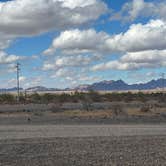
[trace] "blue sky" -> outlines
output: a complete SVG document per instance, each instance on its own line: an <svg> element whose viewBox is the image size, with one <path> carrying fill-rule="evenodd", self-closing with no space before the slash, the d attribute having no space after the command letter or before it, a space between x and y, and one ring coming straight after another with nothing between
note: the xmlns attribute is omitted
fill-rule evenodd
<svg viewBox="0 0 166 166"><path fill-rule="evenodd" d="M74 87L81 84L88 84L104 80L116 80L121 79L128 83L133 83L144 82L161 77L161 73L165 72L166 48L166 18L165 14L166 10L166 0L123 0L119 1L103 0L50 0L46 1L42 0L13 0L9 1L1 0L0 3L0 34L0 88L14 87L16 83L16 79L15 63L21 62L21 76L20 78L21 86L25 88L40 85L50 87L59 88Z"/></svg>

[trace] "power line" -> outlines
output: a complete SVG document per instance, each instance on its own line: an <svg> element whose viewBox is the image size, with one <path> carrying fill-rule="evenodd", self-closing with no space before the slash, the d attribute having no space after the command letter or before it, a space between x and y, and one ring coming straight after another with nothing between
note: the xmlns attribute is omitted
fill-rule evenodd
<svg viewBox="0 0 166 166"><path fill-rule="evenodd" d="M17 76L17 100L19 103L20 97L20 83L19 81L20 69L21 71L20 67L20 63L18 63L16 64Z"/></svg>

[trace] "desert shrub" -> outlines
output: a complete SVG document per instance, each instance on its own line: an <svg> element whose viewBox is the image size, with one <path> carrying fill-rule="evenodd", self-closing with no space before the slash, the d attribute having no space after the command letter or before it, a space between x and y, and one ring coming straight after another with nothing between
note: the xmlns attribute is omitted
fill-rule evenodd
<svg viewBox="0 0 166 166"><path fill-rule="evenodd" d="M7 103L12 104L16 101L14 95L10 94L1 94L0 97L0 103Z"/></svg>
<svg viewBox="0 0 166 166"><path fill-rule="evenodd" d="M33 93L35 94L31 94L29 97L30 102L35 103L40 103L41 101L41 96L37 93Z"/></svg>
<svg viewBox="0 0 166 166"><path fill-rule="evenodd" d="M87 101L83 101L82 104L82 106L83 110L90 111L94 110L93 109L92 103Z"/></svg>
<svg viewBox="0 0 166 166"><path fill-rule="evenodd" d="M59 103L54 104L56 103L52 104L51 104L49 109L50 109L51 112L56 113L62 111L62 105L63 104Z"/></svg>
<svg viewBox="0 0 166 166"><path fill-rule="evenodd" d="M72 94L71 93L72 102L78 102L82 101L83 97L84 97L84 93L76 91Z"/></svg>
<svg viewBox="0 0 166 166"><path fill-rule="evenodd" d="M118 105L114 105L112 108L112 112L113 116L127 115L127 113L122 106Z"/></svg>
<svg viewBox="0 0 166 166"><path fill-rule="evenodd" d="M108 93L104 94L105 101L111 101L109 102L117 101L121 101L121 96L117 93L113 92L115 93Z"/></svg>
<svg viewBox="0 0 166 166"><path fill-rule="evenodd" d="M41 95L41 99L42 103L49 103L53 102L55 98L56 98L54 94L48 93L44 93L46 94Z"/></svg>
<svg viewBox="0 0 166 166"><path fill-rule="evenodd" d="M122 100L126 102L130 102L134 100L135 98L135 96L130 92L125 93L127 94L124 93L120 94L121 101Z"/></svg>
<svg viewBox="0 0 166 166"><path fill-rule="evenodd" d="M151 109L149 105L143 105L145 106L141 107L140 111L144 113L152 112L151 111Z"/></svg>
<svg viewBox="0 0 166 166"><path fill-rule="evenodd" d="M147 100L148 94L145 94L141 92L139 92L135 94L135 100L141 101L142 102L146 102Z"/></svg>
<svg viewBox="0 0 166 166"><path fill-rule="evenodd" d="M164 94L160 97L159 102L161 103L165 103L166 101L166 96Z"/></svg>
<svg viewBox="0 0 166 166"><path fill-rule="evenodd" d="M62 93L64 94L60 94L59 97L59 102L62 103L67 102L71 102L71 98L72 99L70 94Z"/></svg>
<svg viewBox="0 0 166 166"><path fill-rule="evenodd" d="M22 93L20 93L19 98L19 100L21 103L25 103L26 101L26 96Z"/></svg>
<svg viewBox="0 0 166 166"><path fill-rule="evenodd" d="M92 104L93 102L91 98L88 94L84 94L84 98L83 96L81 103L82 101L82 106L83 110L90 111L94 110L93 109L93 105Z"/></svg>
<svg viewBox="0 0 166 166"><path fill-rule="evenodd" d="M91 100L91 101L96 102L101 102L102 100L102 95L97 92L93 90L89 90L89 92L87 94Z"/></svg>

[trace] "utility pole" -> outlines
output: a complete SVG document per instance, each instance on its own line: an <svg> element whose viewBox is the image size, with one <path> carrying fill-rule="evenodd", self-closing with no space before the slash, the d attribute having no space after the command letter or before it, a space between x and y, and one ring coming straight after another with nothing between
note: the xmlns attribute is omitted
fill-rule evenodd
<svg viewBox="0 0 166 166"><path fill-rule="evenodd" d="M20 88L19 85L20 87L19 79L20 67L20 63L18 63L16 64L17 76L17 100L19 103L20 95Z"/></svg>

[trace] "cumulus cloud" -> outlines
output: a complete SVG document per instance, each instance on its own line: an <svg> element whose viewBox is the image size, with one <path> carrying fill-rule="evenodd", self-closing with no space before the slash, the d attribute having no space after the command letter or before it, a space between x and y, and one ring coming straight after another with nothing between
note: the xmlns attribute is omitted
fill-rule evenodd
<svg viewBox="0 0 166 166"><path fill-rule="evenodd" d="M155 64L159 63L160 65L160 63L165 61L166 59L166 50L149 50L151 51L135 52L127 53L127 54L121 57L121 61L124 62L128 62L133 63L131 62L140 63L157 63Z"/></svg>
<svg viewBox="0 0 166 166"><path fill-rule="evenodd" d="M0 33L1 33L13 36L26 36L37 35L41 33L47 32L51 30L60 30L73 27L82 25L91 21L98 19L102 14L106 12L107 7L102 1L98 0L90 0L86 1L80 0L76 1L70 0L32 0L34 1L26 0L15 0L11 1L5 2L0 2L0 19L1 17L0 26Z"/></svg>
<svg viewBox="0 0 166 166"><path fill-rule="evenodd" d="M55 70L60 68L69 67L81 67L86 66L90 64L94 61L100 59L99 55L90 55L92 56L84 55L75 55L71 56L71 55L69 56L60 56L55 59L55 61L48 61L44 62L42 69L45 71L50 70Z"/></svg>
<svg viewBox="0 0 166 166"><path fill-rule="evenodd" d="M12 88L16 86L17 84L17 79L15 78L11 78L13 79L6 80L6 83L4 87L2 88L7 88L12 87ZM21 85L23 83L25 82L27 78L23 76L20 76L19 80Z"/></svg>
<svg viewBox="0 0 166 166"><path fill-rule="evenodd" d="M8 47L12 41L13 38L6 35L0 33L0 51L1 51Z"/></svg>
<svg viewBox="0 0 166 166"><path fill-rule="evenodd" d="M120 53L121 57L117 60L112 61L98 64L93 66L91 71L95 71L108 70L110 69L115 70L136 70L142 68L157 68L166 66L165 59L166 61L166 37L166 22L158 19L159 20L151 20L145 24L135 24L131 25L127 31L123 33L112 35L107 34L104 32L97 32L93 29L83 30L76 29L62 32L59 36L55 38L52 44L45 52L45 54L50 55L56 55L56 53L62 53L62 56L57 58L54 62L46 62L43 67L46 70L54 70L59 68L83 66L83 65L96 63L99 58L92 58L94 53L100 53L100 58L104 58L103 54L104 55L112 56L115 53ZM61 70L59 76L64 74ZM84 56L89 53L90 56ZM66 71L66 78L68 73ZM79 52L80 56L77 55Z"/></svg>
<svg viewBox="0 0 166 166"><path fill-rule="evenodd" d="M138 23L140 24L135 24L131 25L129 29L124 33L121 33L111 37L105 41L105 49L109 51L110 52L131 52L148 50L155 49L162 49L166 48L166 44L165 46L166 40L165 36L166 34L166 22L161 20L152 20L147 23L148 24L144 24Z"/></svg>
<svg viewBox="0 0 166 166"><path fill-rule="evenodd" d="M20 57L15 55L9 55L2 51L0 51L0 65L5 64L10 64L22 59L24 57Z"/></svg>
<svg viewBox="0 0 166 166"><path fill-rule="evenodd" d="M59 77L63 78L74 77L76 71L74 71L64 68L59 69L58 72L57 70L55 74L51 76L51 78L55 78Z"/></svg>
<svg viewBox="0 0 166 166"><path fill-rule="evenodd" d="M98 64L92 67L93 72L94 71L103 70L113 69L114 70L134 70L142 68L150 68L165 67L166 65L166 50L152 50L148 51L136 52L131 52L127 53L118 60L116 60L104 63Z"/></svg>
<svg viewBox="0 0 166 166"><path fill-rule="evenodd" d="M69 85L75 86L79 84L84 84L88 82L90 83L101 80L102 79L101 76L94 76L90 75L87 71L81 69L79 70L74 70L70 68L71 69L64 68L62 68L58 70L54 74L50 76L52 80L53 79L57 80L58 79L59 81Z"/></svg>
<svg viewBox="0 0 166 166"><path fill-rule="evenodd" d="M102 32L97 33L94 29L82 30L82 31L78 29L74 29L72 30L68 30L61 33L58 37L54 39L52 44L44 53L44 54L49 55L54 54L54 52L60 49L63 53L67 54L80 53L92 52L96 50L96 52L99 48L105 41L109 36L106 33Z"/></svg>
<svg viewBox="0 0 166 166"><path fill-rule="evenodd" d="M81 53L89 52L92 53L97 53L95 52L103 53L107 53L111 54L117 52L132 52L149 50L153 49L157 49L161 50L166 48L166 37L165 39L166 33L166 22L162 20L151 20L146 24L142 24L140 23L131 25L129 29L126 32L110 36L104 32L97 32L93 29L85 30L82 31L77 29L75 30L71 30L62 32L59 36L54 39L52 45L43 53L47 55L53 54L57 51L61 50L60 51L66 54Z"/></svg>
<svg viewBox="0 0 166 166"><path fill-rule="evenodd" d="M34 87L32 86L37 86L41 85L41 84L43 80L44 79L40 76L35 76L37 77L31 77L27 78L23 81L21 82L21 86L25 88Z"/></svg>
<svg viewBox="0 0 166 166"><path fill-rule="evenodd" d="M110 20L120 20L124 22L129 21L134 21L136 18L141 17L150 17L162 19L166 20L165 10L166 12L166 2L165 0L158 2L147 2L143 0L132 0L132 1L125 3L122 7L121 11L117 12L119 13L115 13L111 16Z"/></svg>
<svg viewBox="0 0 166 166"><path fill-rule="evenodd" d="M87 0L89 1L79 0L76 1L72 0L32 0L34 1L26 0L11 0L13 1L0 2L0 19L1 17L0 26L0 51L1 51L7 48L13 40L19 37L35 36L40 34L54 30L60 31L63 29L74 27L78 27L95 20L99 18L103 14L108 10L106 4L99 0ZM8 61L15 61L13 60L19 57L13 55L9 57L3 56L1 54L1 59L2 63L8 63ZM7 58L6 60L3 58Z"/></svg>
<svg viewBox="0 0 166 166"><path fill-rule="evenodd" d="M133 72L129 72L127 75L130 79L132 83L140 83L149 81L153 78L154 79L156 79L161 76L161 73L158 73L154 71L146 71L148 72L143 71L145 72L135 71Z"/></svg>
<svg viewBox="0 0 166 166"><path fill-rule="evenodd" d="M29 77L29 78L24 76L20 76L19 79L20 83L20 87L27 88L39 85L42 81L42 78L40 76L34 77ZM0 87L3 88L7 88L11 87L12 88L17 85L17 79L15 78L10 78L12 79L5 80L6 84Z"/></svg>

